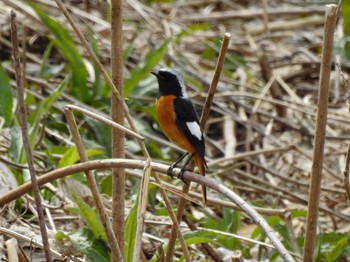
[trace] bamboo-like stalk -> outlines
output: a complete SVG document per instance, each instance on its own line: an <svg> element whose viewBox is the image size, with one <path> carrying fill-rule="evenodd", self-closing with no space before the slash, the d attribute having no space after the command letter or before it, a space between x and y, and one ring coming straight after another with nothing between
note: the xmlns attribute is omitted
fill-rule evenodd
<svg viewBox="0 0 350 262"><path fill-rule="evenodd" d="M325 137L327 120L328 102L329 98L330 78L332 59L333 39L337 18L337 6L332 4L325 7L325 21L323 41L322 56L320 75L317 116L315 132L313 153L309 195L308 211L304 249L304 261L307 262L314 261L314 256L317 228L320 193L320 188L322 176Z"/></svg>
<svg viewBox="0 0 350 262"><path fill-rule="evenodd" d="M32 152L29 141L28 134L28 130L26 110L25 104L24 93L23 81L19 53L19 48L17 32L16 18L16 14L14 10L11 10L10 18L11 28L11 34L15 72L17 91L17 96L19 108L19 119L22 135L23 145L26 156L30 174L32 187L34 192L34 196L36 205L36 210L38 214L39 225L43 243L43 247L46 259L46 261L52 261L50 249L44 215L41 203L41 198L37 181L36 174Z"/></svg>
<svg viewBox="0 0 350 262"><path fill-rule="evenodd" d="M111 64L112 80L120 95L123 96L123 42L122 19L122 0L111 0ZM114 232L116 235L122 256L124 257L124 239L125 229L124 225L125 209L125 169L112 169L113 176L112 183L112 220ZM125 133L119 129L112 129L112 158L125 158ZM118 100L114 93L111 97L111 116L113 121L122 125L124 121L124 113L122 104ZM120 261L116 255L117 254L112 254L112 261Z"/></svg>

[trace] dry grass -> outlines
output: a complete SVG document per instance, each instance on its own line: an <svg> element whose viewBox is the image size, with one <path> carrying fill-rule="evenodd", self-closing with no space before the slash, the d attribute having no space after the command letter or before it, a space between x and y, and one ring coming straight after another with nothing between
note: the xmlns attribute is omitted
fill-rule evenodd
<svg viewBox="0 0 350 262"><path fill-rule="evenodd" d="M124 21L125 79L129 79L136 68L143 68L153 57L147 57L147 52L158 48L171 38L166 54L159 64L176 68L183 72L193 101L200 112L214 72L221 39L226 32L232 35L223 70L205 130L209 171L207 176L231 189L257 209L277 231L272 220L279 216L278 224L286 228L290 239L284 242L293 253L302 252L302 243L306 228L306 215L316 116L324 15L324 6L310 3L269 1L265 15L262 1L223 1L213 0L147 4L134 0L124 0ZM31 113L37 110L34 102L39 103L60 84L69 71L67 60L57 46L53 46L49 57L45 55L52 34L27 4L18 0L3 0L0 4L0 60L11 80L11 86L15 86L14 69L11 58L9 15L11 9L16 10L23 67L28 100L29 125L39 124L33 152L36 168L41 174L57 168L63 153L48 151L54 146L68 147L73 144L63 116L63 105L74 104L103 116L110 115L109 90L103 83L98 92L84 102L68 86L37 123ZM349 129L348 76L350 71L349 62L335 52L334 57L337 63L332 66L331 84L321 186L318 231L324 233L349 233L349 201L343 176L350 137ZM132 90L127 90L128 99L126 103L153 161L171 163L181 152L166 141L157 126L152 109L157 85L151 75L138 82ZM233 233L253 240L252 232L258 234L257 227L248 216L228 211L237 208L216 192L209 190L209 208L205 210L199 205L190 203L186 207L186 217L181 224L183 235L199 226ZM76 205L69 193L69 188L79 189L78 195L88 203L92 196L84 190L85 184L75 187L76 181L67 180L47 184L45 211L51 240L55 251L77 257L81 254L68 243L52 240L56 231L73 232L84 224L79 216L67 208ZM109 7L102 1L89 4L85 1L66 5L85 36L94 36L99 60L106 69L110 70L110 28L105 19ZM166 213L159 191L151 185L147 212L143 248L145 257L149 258L157 252L161 260L170 230L171 219L161 215ZM7 122L0 116L0 160L3 167L0 176L4 188L16 187L12 174L21 182L24 162L17 158L12 144L15 121ZM38 234L33 198L24 196L16 207L12 203L4 208L0 217L0 226L30 237ZM189 249L192 259L196 256L201 260L214 260L215 252L229 253L230 248L243 251L245 257L256 260L270 257L273 249L241 240L238 245L230 238L230 244L215 238L214 253L210 253L209 246L191 245ZM88 92L93 93L97 78L102 79L77 37L53 1L37 1L46 13L54 17L69 30L88 70L87 79ZM76 114L78 125L89 148L98 148L104 151L107 159L109 149L100 135L101 130L89 118ZM140 171L127 168L126 198L127 214L136 201ZM183 182L162 177L162 182L174 207ZM126 137L126 158L146 160L140 148L130 135ZM222 224L232 220L238 228L214 226L214 220ZM197 185L193 184L189 198L199 203L200 196L194 194ZM111 173L96 172L97 180L102 183ZM10 235L2 231L0 250ZM335 37L336 44L340 40L341 19ZM0 251L0 260L7 260L7 251ZM109 213L110 197L105 197L104 202ZM182 251L179 247L175 255L180 258ZM0 186L0 198L5 193ZM28 251L28 243L21 246ZM266 239L261 236L253 241Z"/></svg>

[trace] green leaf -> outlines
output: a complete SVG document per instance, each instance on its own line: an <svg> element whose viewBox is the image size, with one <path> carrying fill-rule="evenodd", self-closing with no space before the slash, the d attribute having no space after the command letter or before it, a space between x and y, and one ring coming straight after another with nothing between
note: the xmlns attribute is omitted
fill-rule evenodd
<svg viewBox="0 0 350 262"><path fill-rule="evenodd" d="M161 60L164 56L167 51L168 47L168 45L171 41L171 38L167 40L157 49L152 50L148 52L145 58L145 62L142 66L136 67L131 71L129 78L125 79L124 84L124 93L126 97L132 92L133 92L138 83L142 80L148 77L151 71Z"/></svg>
<svg viewBox="0 0 350 262"><path fill-rule="evenodd" d="M91 207L83 202L80 198L76 196L74 192L71 192L72 196L73 196L75 201L78 206L80 213L83 217L87 224L89 229L90 229L96 239L101 239L107 242L108 241L107 236L102 223L100 219L97 211L95 207Z"/></svg>
<svg viewBox="0 0 350 262"><path fill-rule="evenodd" d="M55 234L54 238L57 240L63 240L68 237L64 232L60 231L59 231Z"/></svg>
<svg viewBox="0 0 350 262"><path fill-rule="evenodd" d="M71 165L79 161L80 158L76 147L70 147L72 148L68 148L61 159L58 164L58 168L59 168ZM87 149L86 152L87 156L91 156L103 154L103 151L96 149Z"/></svg>
<svg viewBox="0 0 350 262"><path fill-rule="evenodd" d="M66 77L57 87L51 94L51 95L45 98L39 105L37 109L34 113L35 115L35 119L32 125L32 127L30 131L30 143L32 147L33 147L37 139L40 126L40 122L43 115L49 114L49 112L51 109L53 105L61 95L67 85L68 81L69 81L70 77L68 74Z"/></svg>
<svg viewBox="0 0 350 262"><path fill-rule="evenodd" d="M107 176L102 180L100 184L101 192L101 193L106 195L108 196L112 196L112 177L113 176L109 175Z"/></svg>
<svg viewBox="0 0 350 262"><path fill-rule="evenodd" d="M346 37L344 45L344 53L347 59L350 60L350 37Z"/></svg>
<svg viewBox="0 0 350 262"><path fill-rule="evenodd" d="M107 93L109 98L110 94L110 89L108 85L107 86L96 64L93 64L93 72L95 81L92 84L92 92L94 99L95 100L96 100L102 97L106 97ZM91 46L91 47L98 58L100 56L99 45L99 44L96 37L95 38L94 31L90 28L88 28L87 33L87 37Z"/></svg>
<svg viewBox="0 0 350 262"><path fill-rule="evenodd" d="M112 129L110 126L106 126L105 124L100 122L93 119L92 118L89 122L89 124L93 130L95 137L96 135L97 142L99 145L100 146L104 148L105 153L109 156L110 156L112 150L111 147L112 144L111 139L111 135Z"/></svg>
<svg viewBox="0 0 350 262"><path fill-rule="evenodd" d="M334 261L339 261L340 257L345 256L350 257L350 233L336 233L332 232L330 233L321 233L317 235L317 246L318 250L317 255L317 261L325 261L329 262Z"/></svg>
<svg viewBox="0 0 350 262"><path fill-rule="evenodd" d="M336 242L333 247L327 255L325 261L328 262L339 261L339 258L346 253L349 257L350 253L350 247L349 249L350 241L350 237L349 232L348 234L343 236L337 241Z"/></svg>
<svg viewBox="0 0 350 262"><path fill-rule="evenodd" d="M342 2L341 15L343 19L342 23L343 27L343 32L345 36L350 36L350 2L349 0L345 0Z"/></svg>
<svg viewBox="0 0 350 262"><path fill-rule="evenodd" d="M240 216L241 212L228 208L224 208L223 211L223 221L221 229L222 231L231 233L236 234L240 224ZM224 236L218 236L217 241L221 243L224 246L229 249L240 249L241 247L240 242L241 241L235 238L231 239L230 239L223 235Z"/></svg>
<svg viewBox="0 0 350 262"><path fill-rule="evenodd" d="M135 241L141 241L141 239L135 239L136 233L137 223L137 216L138 204L137 201L130 211L126 220L125 229L125 244L126 242L125 249L125 261L128 262L132 262L133 255L135 243Z"/></svg>
<svg viewBox="0 0 350 262"><path fill-rule="evenodd" d="M94 236L90 229L83 228L71 234L69 234L69 238L75 247L77 249L89 258L90 261L109 262L111 259L110 254L104 242Z"/></svg>
<svg viewBox="0 0 350 262"><path fill-rule="evenodd" d="M1 63L0 64L0 114L4 116L5 121L7 125L9 125L12 118L13 100L13 96L10 83L10 79L6 72L5 71Z"/></svg>
<svg viewBox="0 0 350 262"><path fill-rule="evenodd" d="M14 162L22 163L21 158L23 148L23 144L21 131L20 127L16 126L15 126L11 128L11 141L9 151L9 155Z"/></svg>
<svg viewBox="0 0 350 262"><path fill-rule="evenodd" d="M67 60L71 68L72 72L72 91L74 96L83 101L88 101L90 98L87 85L87 71L81 55L79 51L74 42L74 40L67 29L59 22L55 19L50 17L37 5L32 5L32 7L36 12L43 23L50 31L54 35L49 37L56 47L61 51L63 55Z"/></svg>
<svg viewBox="0 0 350 262"><path fill-rule="evenodd" d="M193 232L189 232L184 234L184 238L187 245L195 244L208 243L212 242L217 236L217 233L211 232L204 229L200 230L194 231ZM178 239L176 242L176 246L179 247L180 247L180 243Z"/></svg>

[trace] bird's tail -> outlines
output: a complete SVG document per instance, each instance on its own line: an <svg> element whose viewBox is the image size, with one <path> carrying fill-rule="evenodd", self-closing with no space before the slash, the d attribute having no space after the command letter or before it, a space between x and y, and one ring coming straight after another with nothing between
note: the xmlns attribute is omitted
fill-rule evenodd
<svg viewBox="0 0 350 262"><path fill-rule="evenodd" d="M195 163L199 170L199 173L204 176L205 176L205 172L206 164L204 159L202 158L197 154L195 154L193 159ZM202 202L204 207L207 207L207 194L206 187L202 185Z"/></svg>

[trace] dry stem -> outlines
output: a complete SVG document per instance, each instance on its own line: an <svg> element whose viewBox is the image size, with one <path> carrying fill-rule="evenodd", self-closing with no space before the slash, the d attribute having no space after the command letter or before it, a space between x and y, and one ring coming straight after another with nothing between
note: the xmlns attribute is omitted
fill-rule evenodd
<svg viewBox="0 0 350 262"><path fill-rule="evenodd" d="M345 167L343 172L344 178L344 185L345 189L348 199L349 203L350 201L350 183L349 179L350 173L350 146L349 144L348 149L345 163Z"/></svg>
<svg viewBox="0 0 350 262"><path fill-rule="evenodd" d="M122 98L123 95L123 36L122 23L123 25L122 16L122 0L111 0L111 64L112 80ZM124 258L124 239L125 229L124 225L125 209L125 169L112 169L113 176L112 183L112 214L113 228L117 238L122 255ZM125 158L125 133L119 129L112 129L112 158ZM123 105L118 100L115 94L112 94L111 99L111 112L112 120L117 123L123 125L124 119ZM117 254L112 254L112 261L119 261Z"/></svg>
<svg viewBox="0 0 350 262"><path fill-rule="evenodd" d="M327 120L328 103L329 97L330 77L332 61L333 38L337 19L336 5L327 5L325 11L326 20L324 30L322 58L320 73L319 93L318 100L318 108L315 133L312 166L308 208L308 212L304 250L304 261L307 262L314 261L314 254L317 230L318 213L320 196L320 188L322 176L325 137Z"/></svg>
<svg viewBox="0 0 350 262"><path fill-rule="evenodd" d="M11 34L13 49L13 56L14 60L17 90L18 101L19 107L19 118L22 134L23 145L27 160L30 174L31 178L32 188L33 188L36 207L43 244L44 251L45 253L46 261L52 261L50 249L44 215L41 204L41 199L39 189L37 182L36 174L34 164L32 152L29 141L28 134L27 118L25 105L24 94L23 80L21 72L20 60L18 48L18 42L16 20L16 14L12 9L10 18L11 24Z"/></svg>

